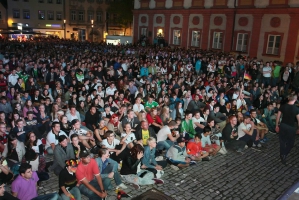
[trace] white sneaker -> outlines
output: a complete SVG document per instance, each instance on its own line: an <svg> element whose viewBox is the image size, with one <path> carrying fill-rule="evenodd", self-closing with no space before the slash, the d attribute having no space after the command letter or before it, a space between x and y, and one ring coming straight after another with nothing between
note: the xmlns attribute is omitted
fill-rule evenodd
<svg viewBox="0 0 299 200"><path fill-rule="evenodd" d="M245 145L245 149L248 149L248 147L249 146Z"/></svg>
<svg viewBox="0 0 299 200"><path fill-rule="evenodd" d="M170 166L173 170L178 171L179 169L180 168L174 165L170 165Z"/></svg>
<svg viewBox="0 0 299 200"><path fill-rule="evenodd" d="M154 159L157 161L162 161L164 159L163 156L158 156Z"/></svg>
<svg viewBox="0 0 299 200"><path fill-rule="evenodd" d="M123 183L122 183L118 185L117 188L127 189L127 186Z"/></svg>
<svg viewBox="0 0 299 200"><path fill-rule="evenodd" d="M260 143L256 146L260 148L263 146L260 144Z"/></svg>
<svg viewBox="0 0 299 200"><path fill-rule="evenodd" d="M222 149L227 153L228 153L225 147L226 146L222 146Z"/></svg>
<svg viewBox="0 0 299 200"><path fill-rule="evenodd" d="M228 153L224 151L222 147L218 152L223 155L227 154Z"/></svg>

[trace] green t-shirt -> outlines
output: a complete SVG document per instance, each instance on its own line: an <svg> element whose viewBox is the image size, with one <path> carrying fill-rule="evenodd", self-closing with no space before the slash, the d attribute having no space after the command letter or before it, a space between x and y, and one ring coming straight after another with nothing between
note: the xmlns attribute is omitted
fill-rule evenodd
<svg viewBox="0 0 299 200"><path fill-rule="evenodd" d="M146 107L151 108L158 107L159 104L157 102L153 101L151 102L153 103L149 103L148 100L145 105L145 108L148 108Z"/></svg>
<svg viewBox="0 0 299 200"><path fill-rule="evenodd" d="M278 66L275 66L273 73L275 78L279 77L280 76L280 72L281 66L277 65Z"/></svg>

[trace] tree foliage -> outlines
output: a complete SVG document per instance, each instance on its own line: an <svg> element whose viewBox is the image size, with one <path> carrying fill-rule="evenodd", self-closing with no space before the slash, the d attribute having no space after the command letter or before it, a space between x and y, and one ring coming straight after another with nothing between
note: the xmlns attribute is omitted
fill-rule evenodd
<svg viewBox="0 0 299 200"><path fill-rule="evenodd" d="M127 28L129 28L133 20L133 13L132 11L134 7L134 0L113 0L109 5L109 6L107 10L109 14L116 14L116 18L114 19L108 19L108 22L111 21L115 23L119 24L119 26L125 29L125 33Z"/></svg>

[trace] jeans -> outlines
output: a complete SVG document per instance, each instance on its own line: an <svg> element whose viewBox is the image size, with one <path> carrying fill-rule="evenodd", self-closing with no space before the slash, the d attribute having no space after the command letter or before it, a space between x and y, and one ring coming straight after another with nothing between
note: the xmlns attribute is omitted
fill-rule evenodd
<svg viewBox="0 0 299 200"><path fill-rule="evenodd" d="M239 138L239 140L246 142L246 143L248 147L252 147L253 143L257 145L258 143L258 141L256 141L257 132L255 129L252 134L252 135L245 134L243 137Z"/></svg>
<svg viewBox="0 0 299 200"><path fill-rule="evenodd" d="M275 125L270 117L262 117L261 121L267 125L267 126L270 131L275 132Z"/></svg>
<svg viewBox="0 0 299 200"><path fill-rule="evenodd" d="M279 79L279 77L273 77L272 80L272 86L276 86Z"/></svg>
<svg viewBox="0 0 299 200"><path fill-rule="evenodd" d="M81 193L82 194L89 198L90 200L101 199L99 200L103 199L100 197L92 191L85 186L84 184L80 184L79 189ZM93 186L97 191L101 191L101 189L99 185L98 184L97 179L94 179L88 183Z"/></svg>
<svg viewBox="0 0 299 200"><path fill-rule="evenodd" d="M50 193L52 194L47 194L38 196L32 199L33 200L57 200L59 197L60 196L56 193Z"/></svg>
<svg viewBox="0 0 299 200"><path fill-rule="evenodd" d="M162 149L168 150L174 143L170 140L166 140L164 141L159 141L157 144L157 150L164 150Z"/></svg>
<svg viewBox="0 0 299 200"><path fill-rule="evenodd" d="M263 77L263 82L266 88L269 84L270 86L271 77Z"/></svg>
<svg viewBox="0 0 299 200"><path fill-rule="evenodd" d="M76 200L81 200L81 195L80 191L78 187L74 187L70 190L68 191L73 195ZM70 200L69 196L68 198L63 192L60 196L60 199L63 200Z"/></svg>
<svg viewBox="0 0 299 200"><path fill-rule="evenodd" d="M109 164L101 173L102 174L108 174L112 172L114 172L114 177L113 177L115 181L116 185L120 185L122 183L120 175L118 171L115 171L113 165ZM111 183L111 179L107 177L106 178L102 178L103 180L103 182L105 190L111 190L113 187ZM107 179L109 180L106 180Z"/></svg>
<svg viewBox="0 0 299 200"><path fill-rule="evenodd" d="M161 161L156 161L158 165L159 165L164 169L167 165L167 161L163 160ZM156 177L156 175L158 171L154 168L146 168L146 170L151 171ZM153 165L152 162L151 165Z"/></svg>

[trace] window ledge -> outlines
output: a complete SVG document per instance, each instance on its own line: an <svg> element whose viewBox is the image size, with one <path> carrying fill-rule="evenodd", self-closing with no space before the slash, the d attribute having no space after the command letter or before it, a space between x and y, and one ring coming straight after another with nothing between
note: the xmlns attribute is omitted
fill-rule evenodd
<svg viewBox="0 0 299 200"><path fill-rule="evenodd" d="M262 56L266 56L276 58L280 58L280 55L269 54L263 53Z"/></svg>

